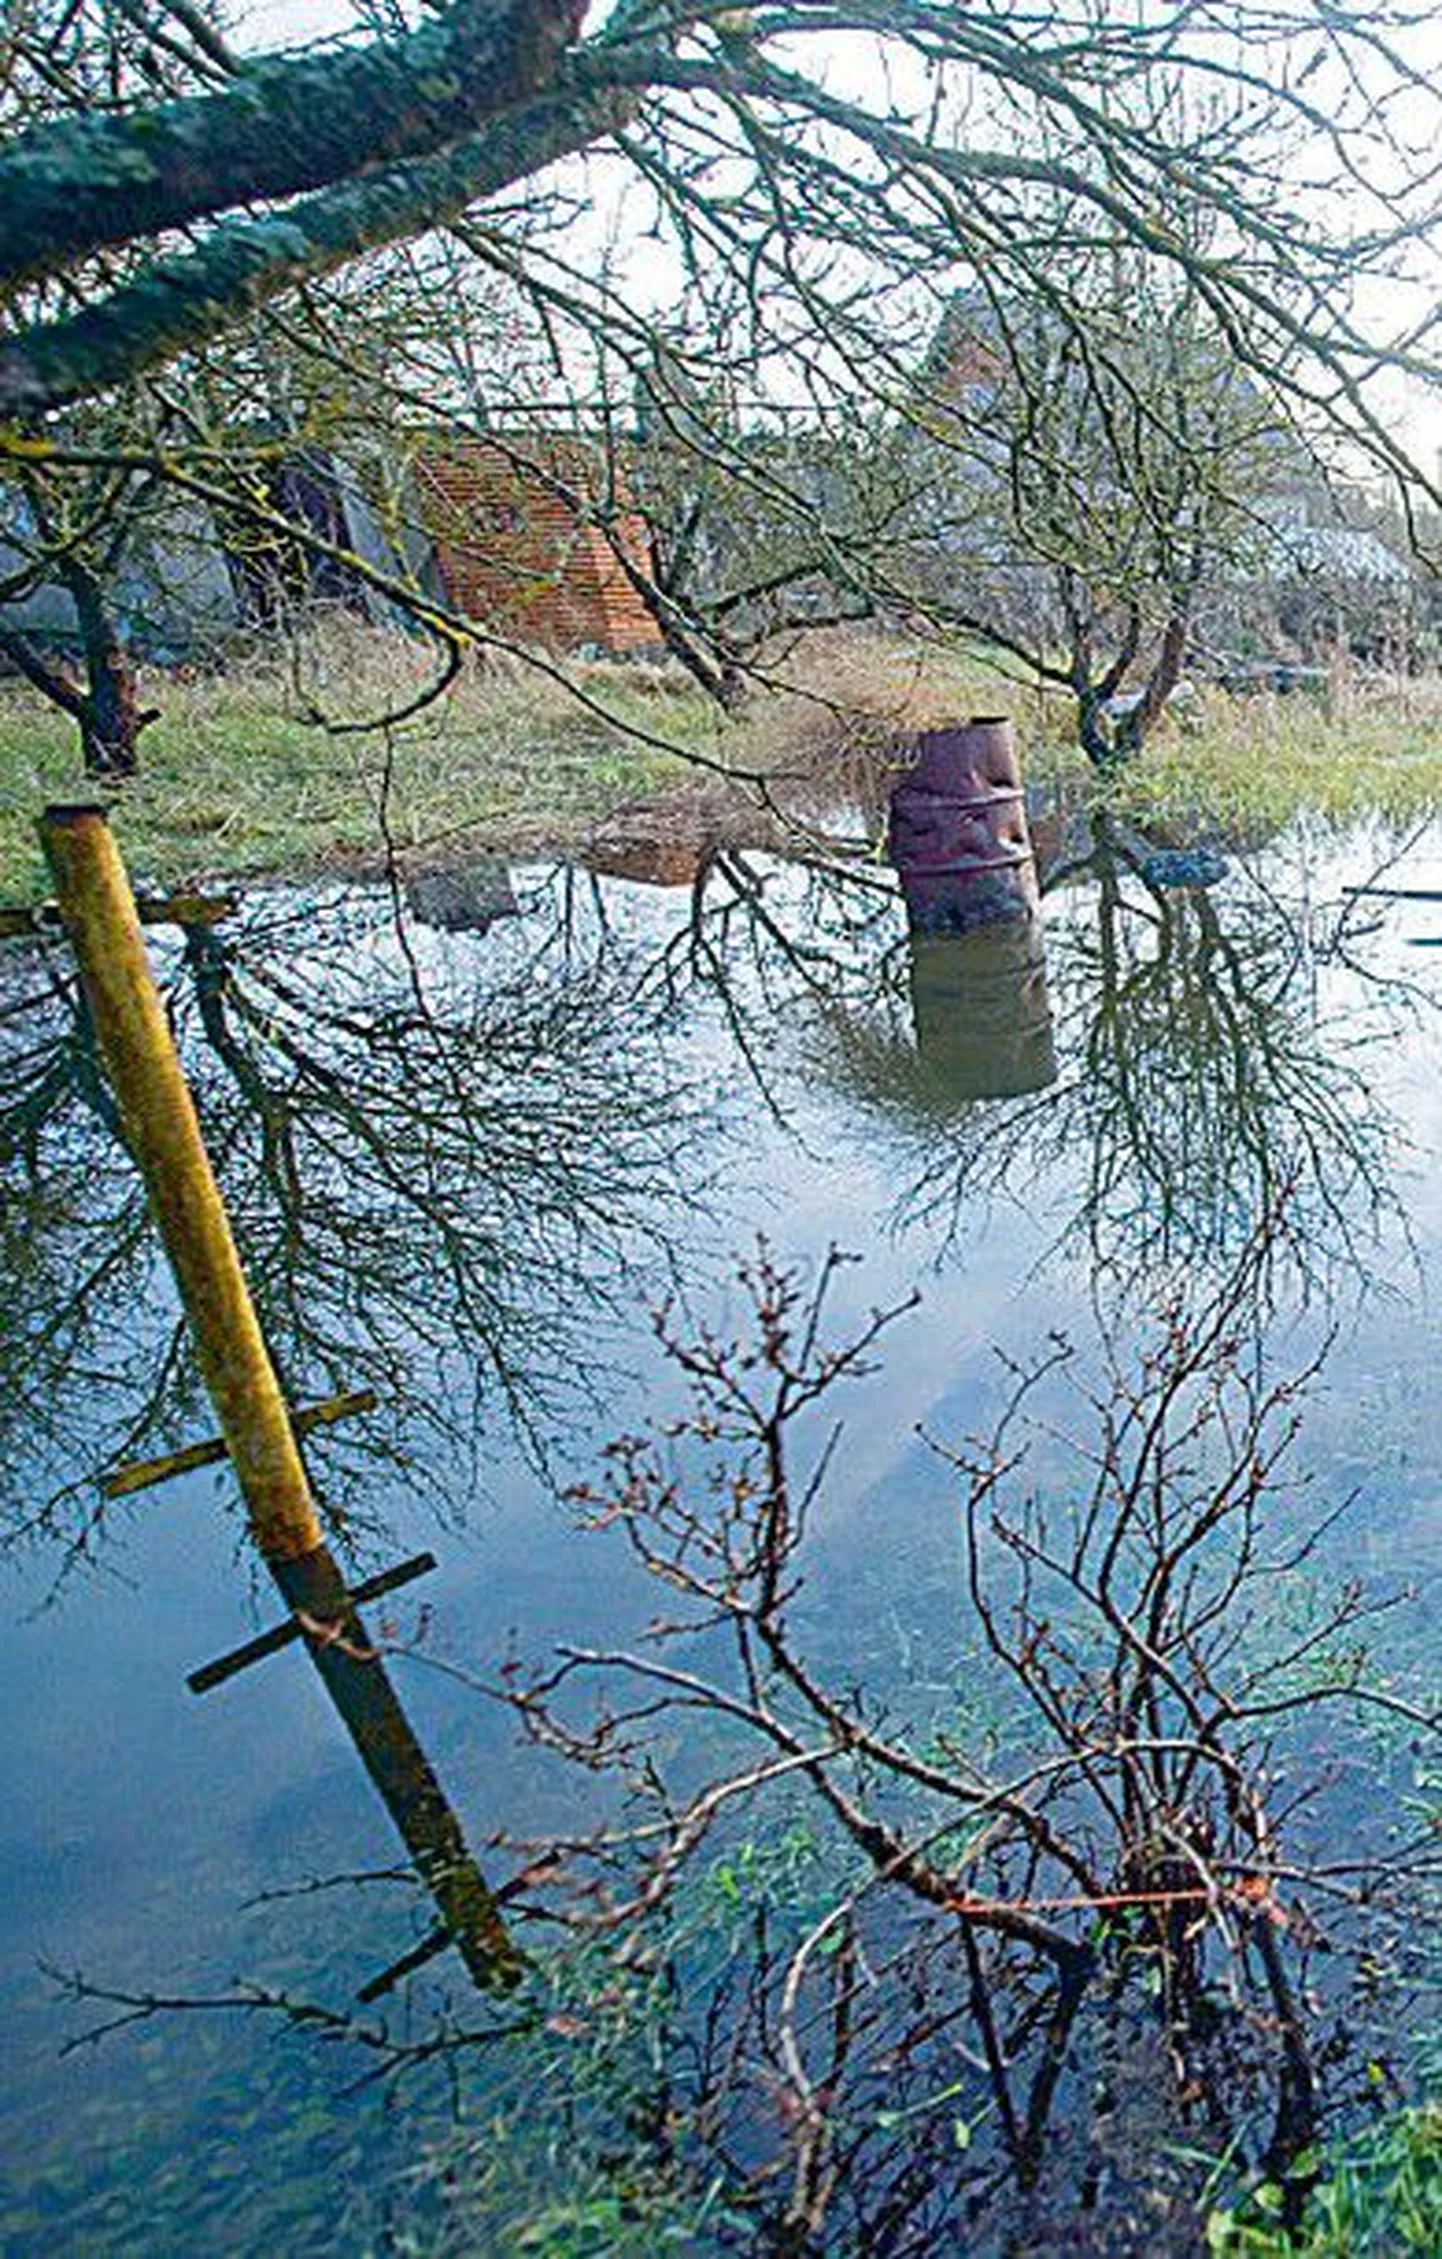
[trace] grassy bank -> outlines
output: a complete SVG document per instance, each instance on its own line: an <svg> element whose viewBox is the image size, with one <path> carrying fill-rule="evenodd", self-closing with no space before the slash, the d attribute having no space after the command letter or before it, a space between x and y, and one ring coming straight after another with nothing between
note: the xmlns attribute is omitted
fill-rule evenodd
<svg viewBox="0 0 1442 2259"><path fill-rule="evenodd" d="M115 826L134 871L155 882L362 866L383 856L387 839L409 857L447 859L484 846L522 850L562 844L636 798L707 796L714 813L745 779L763 774L800 795L861 746L979 709L1015 715L1029 777L1084 794L1095 786L1068 745L1066 710L972 659L855 633L820 638L791 657L737 719L723 718L679 670L609 664L574 669L574 688L517 664L467 671L444 699L390 731L349 727L406 701L424 685L424 655L402 638L332 630L298 661L276 653L212 675L156 676L144 694L162 713L142 739L142 777L115 796ZM1264 832L1304 807L1341 819L1374 809L1404 821L1442 807L1442 683L1339 681L1321 697L1195 695L1108 793L1130 815ZM48 799L88 797L73 726L19 685L0 688L0 900L24 902L44 890L33 819Z"/></svg>
<svg viewBox="0 0 1442 2259"><path fill-rule="evenodd" d="M388 836L402 850L431 844L439 851L507 833L552 810L563 833L631 792L651 790L687 772L681 763L579 708L562 688L537 675L468 673L444 700L391 731L337 728L403 704L425 686L419 652L401 640L333 636L298 680L283 665L249 662L219 674L147 678L143 697L162 711L141 739L141 776L110 797L116 831L133 870L158 881L313 870L383 853ZM8 685L0 696L0 896L19 901L43 884L33 820L47 800L95 797L82 773L74 726L30 694ZM706 725L702 701L679 682L615 669L616 683L596 680L587 687L623 721L652 738L688 744Z"/></svg>
<svg viewBox="0 0 1442 2259"><path fill-rule="evenodd" d="M1404 824L1442 811L1442 678L1378 677L1340 671L1322 693L1233 697L1215 689L1196 693L1159 730L1141 758L1107 789L1123 812L1163 822L1199 819L1223 831L1264 836L1304 811L1342 823L1372 813Z"/></svg>

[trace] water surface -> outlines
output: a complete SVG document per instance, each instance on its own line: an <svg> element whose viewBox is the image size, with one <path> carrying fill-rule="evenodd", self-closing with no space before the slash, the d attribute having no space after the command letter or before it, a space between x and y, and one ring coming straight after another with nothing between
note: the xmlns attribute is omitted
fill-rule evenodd
<svg viewBox="0 0 1442 2259"><path fill-rule="evenodd" d="M1442 839L1297 828L1205 889L1158 889L1093 844L1048 892L1043 936L970 953L912 946L886 874L720 855L664 886L564 869L480 869L410 888L258 889L218 939L156 945L186 1058L273 1348L294 1402L368 1385L381 1406L310 1448L339 1549L355 1579L428 1547L439 1568L377 1609L409 1720L489 1881L514 1875L531 1843L615 1816L607 1781L529 1747L493 1689L560 1644L634 1646L659 1607L618 1532L581 1534L561 1493L597 1476L607 1440L680 1413L686 1390L655 1331L743 1338L752 1321L738 1266L764 1245L808 1279L838 1247L825 1324L837 1342L909 1298L867 1364L794 1425L802 1460L845 1420L814 1501L795 1625L806 1656L869 1715L1019 1750L1031 1732L987 1658L969 1593L956 1473L936 1451L992 1426L1020 1369L1064 1334L1088 1376L1127 1362L1167 1315L1231 1292L1243 1366L1263 1387L1315 1363L1290 1489L1268 1511L1303 1537L1354 1489L1357 1505L1311 1544L1285 1605L1304 1626L1352 1576L1418 1596L1365 1628L1379 1682L1426 1710L1437 1560L1436 1305L1442 907L1344 891L1442 878ZM671 2171L692 2245L765 2240L744 2184L785 2137L752 2097L721 2154L691 2124L680 2070L666 2139L606 2095L607 2051L574 2090L586 2021L566 1993L530 2033L400 2079L282 2005L343 2017L435 1918L304 1652L293 1648L197 1700L185 1675L275 1616L222 1470L103 1506L96 1477L210 1428L131 1166L115 1139L58 949L0 963L8 1073L4 1426L7 1816L0 1882L7 2062L2 2220L11 2249L500 2247L562 2199L584 2150L588 2248L647 2247ZM906 2134L882 2066L885 2008L856 2089L886 2141L873 2186L898 2185L907 2142L926 2170L883 2217L840 2178L822 2241L917 2250L1013 2232L976 2053L906 2059ZM814 1920L835 1880L791 1791L759 1836L723 1829L676 1951L688 1994L661 2022L694 2068L707 1993L757 1942L728 1908L767 1900ZM1194 2174L1077 2127L1106 2042L1078 2032L1033 2225L1147 2201L1162 2248L1186 2249ZM1371 1847L1437 1777L1424 1735L1383 1710L1359 1741L1299 1725L1278 1765L1325 1757L1321 1833ZM1415 2091L1427 1972L1387 1950L1363 2035L1322 2085L1338 2125L1379 2057L1388 2094ZM474 1998L453 1950L383 1998L388 2039L466 2023ZM1090 1383L1082 1396L1041 1397L1030 1479L1067 1497ZM730 1752L715 1722L663 1721L657 1760L685 1794ZM1157 2039L1138 2023L1122 2051L1151 2083ZM700 1630L671 1652L698 1669L716 1642ZM1218 2155L1231 2136L1203 2122L1188 2137ZM880 1931L901 1963L909 1916Z"/></svg>

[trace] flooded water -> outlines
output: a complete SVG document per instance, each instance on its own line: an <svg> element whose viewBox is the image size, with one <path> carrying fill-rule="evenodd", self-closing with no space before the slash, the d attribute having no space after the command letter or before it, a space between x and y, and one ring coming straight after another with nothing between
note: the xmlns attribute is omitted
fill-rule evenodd
<svg viewBox="0 0 1442 2259"><path fill-rule="evenodd" d="M1349 889L1442 886L1442 837L1299 829L1209 879L1088 837L1049 876L1042 926L910 939L886 871L680 851L632 876L490 865L385 887L256 890L215 934L159 935L154 952L270 1343L293 1404L369 1389L376 1409L315 1433L307 1453L351 1588L428 1552L436 1566L366 1610L364 1639L291 1644L197 1696L186 1679L281 1615L222 1467L107 1500L105 1474L207 1436L212 1423L58 943L0 959L6 1280L0 1404L7 1800L0 1893L5 2056L0 2236L30 2250L1201 2250L1207 2211L1268 2181L1300 2204L1323 2149L1427 2091L1438 2057L1428 1919L1438 1818L1436 1284L1442 1237L1442 902ZM487 1983L492 1937L457 1911L469 1890L525 1961L518 1982ZM376 1649L400 1707L376 1723Z"/></svg>

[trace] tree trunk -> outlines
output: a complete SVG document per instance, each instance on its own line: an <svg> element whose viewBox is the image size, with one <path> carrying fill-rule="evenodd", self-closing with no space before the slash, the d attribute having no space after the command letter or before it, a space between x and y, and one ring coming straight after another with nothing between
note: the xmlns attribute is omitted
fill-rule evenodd
<svg viewBox="0 0 1442 2259"><path fill-rule="evenodd" d="M137 774L139 734L156 715L156 710L140 708L135 669L110 610L101 583L89 569L73 557L63 561L60 571L75 609L86 670L86 685L72 709L80 729L85 774L98 779L127 779Z"/></svg>
<svg viewBox="0 0 1442 2259"><path fill-rule="evenodd" d="M64 664L50 659L23 635L0 624L0 650L34 687L75 721L80 733L84 768L86 776L113 781L134 777L138 768L138 738L145 727L157 717L158 709L140 707L135 669L107 605L99 578L74 558L67 558L57 567L75 608L85 668L84 684L78 683Z"/></svg>
<svg viewBox="0 0 1442 2259"><path fill-rule="evenodd" d="M249 61L235 81L209 94L180 96L130 115L105 110L53 118L14 138L0 158L0 281L11 283L62 271L98 250L231 210L332 185L396 160L429 156L548 88L585 11L570 0L455 0L407 35L336 49ZM289 220L270 223L282 238Z"/></svg>

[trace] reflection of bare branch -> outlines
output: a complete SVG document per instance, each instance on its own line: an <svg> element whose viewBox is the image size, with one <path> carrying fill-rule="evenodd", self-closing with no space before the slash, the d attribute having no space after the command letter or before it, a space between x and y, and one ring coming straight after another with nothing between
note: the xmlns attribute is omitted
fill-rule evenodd
<svg viewBox="0 0 1442 2259"><path fill-rule="evenodd" d="M1256 883L1215 902L1203 889L1151 890L1131 872L1136 859L1102 838L1085 866L1096 882L1091 897L1054 895L1047 931L1048 979L1061 1032L1062 1074L1050 1091L930 1125L901 1208L905 1219L957 1232L971 1204L1061 1170L1083 1173L1064 1236L1086 1245L1099 1287L1120 1307L1137 1281L1202 1262L1223 1272L1262 1215L1276 1211L1284 1220L1271 1251L1290 1271L1321 1285L1338 1274L1367 1274L1377 1233L1396 1208L1383 1178L1390 1123L1354 1057L1356 1029L1324 1020L1312 984L1325 941L1313 912L1299 913Z"/></svg>
<svg viewBox="0 0 1442 2259"><path fill-rule="evenodd" d="M803 1617L808 1525L834 1446L823 1432L805 1479L790 1465L799 1417L812 1424L837 1382L867 1370L893 1313L877 1312L838 1346L824 1334L834 1255L811 1290L762 1250L744 1269L753 1319L734 1335L657 1323L692 1397L688 1410L610 1448L603 1476L577 1496L586 1524L623 1535L666 1608L633 1646L568 1646L532 1674L508 1664L500 1684L422 1652L415 1659L506 1706L535 1746L614 1781L625 1796L597 1826L510 1845L520 1862L500 1896L554 1951L531 1955L510 2033L584 2035L587 2019L554 2002L574 1955L598 1954L602 1994L664 1968L690 2004L656 2055L668 2125L787 2247L925 2249L962 2202L980 2211L1007 2181L1037 2199L1106 2146L1101 2098L1088 2136L1077 2055L1153 2051L1147 2128L1204 2112L1206 2145L1224 2152L1252 2116L1269 2114L1263 2168L1285 2182L1320 2126L1335 2041L1311 1977L1311 1955L1366 1949L1380 1907L1400 1913L1437 1858L1429 1836L1336 1860L1314 1780L1279 1794L1272 1708L1334 1744L1366 1683L1331 1660L1379 1603L1348 1584L1300 1629L1286 1625L1285 1583L1311 1563L1315 1517L1299 1532L1286 1472L1304 1374L1272 1379L1248 1323L1270 1260L1266 1220L1211 1299L1176 1300L1137 1355L1117 1349L1097 1382L1059 1345L1009 1374L1009 1396L988 1436L944 1454L963 1483L971 1615L1014 1698L990 1748L897 1693L882 1713L813 1613ZM75 1997L109 2013L97 2033L182 2006L265 2013L357 2047L385 2079L496 2041L501 2024L386 2027L261 1986L190 2000L71 1982ZM744 1852L758 1863L718 1969L704 1906L711 1876ZM807 1866L767 1889L766 1855L798 1823L806 1828ZM1078 2122L1068 2146L1053 2137L1062 2094ZM1168 2199L1191 2233L1183 2168ZM1422 1703L1403 1705L1411 1730L1438 1730Z"/></svg>
<svg viewBox="0 0 1442 2259"><path fill-rule="evenodd" d="M294 2029L322 2039L339 2039L375 2057L374 2067L359 2084L396 2077L433 2061L453 2062L457 2055L489 2047L530 2030L533 2018L525 2010L464 2031L447 2026L413 2041L395 2035L383 2020L367 2021L346 2010L330 2010L315 2002L262 1985L242 1984L215 1994L174 1994L155 1991L130 1992L95 1984L79 1972L41 1964L62 1995L75 2002L111 2011L64 2044L63 2054L89 2048L122 2031L157 2018L185 2013L272 2017Z"/></svg>
<svg viewBox="0 0 1442 2259"><path fill-rule="evenodd" d="M294 1401L368 1384L382 1400L377 1417L330 1448L335 1467L356 1471L378 1452L434 1488L438 1461L475 1454L497 1405L539 1461L548 1414L594 1377L601 1317L624 1280L627 1233L642 1213L660 1214L692 1126L647 1012L635 1009L637 970L615 937L563 933L562 887L493 941L483 995L469 966L427 947L398 961L384 897L281 898L248 909L232 939L193 933L170 983L171 1009L272 1349ZM157 1262L138 1184L124 1154L86 1107L93 1066L84 1028L42 996L0 1029L19 1067L0 1133L31 1185L3 1213L14 1254L6 1416L18 1431L6 1460L24 1494L23 1523L75 1527L75 1505L104 1467L182 1440L197 1415L194 1380L168 1294L148 1289ZM664 1259L666 1235L653 1227L648 1245ZM586 1337L576 1355L563 1346L580 1324ZM87 1544L99 1525L85 1498Z"/></svg>

